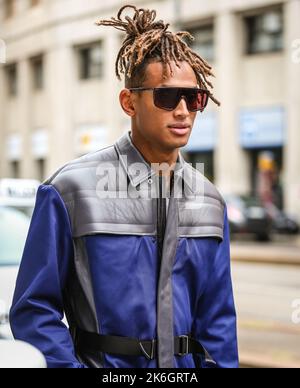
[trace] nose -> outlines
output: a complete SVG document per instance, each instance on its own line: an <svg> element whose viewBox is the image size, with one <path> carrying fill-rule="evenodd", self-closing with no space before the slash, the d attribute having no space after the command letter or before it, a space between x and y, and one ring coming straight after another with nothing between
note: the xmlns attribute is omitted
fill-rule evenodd
<svg viewBox="0 0 300 388"><path fill-rule="evenodd" d="M187 107L187 104L184 96L182 96L181 99L174 112L176 116L188 116L190 112L189 111Z"/></svg>

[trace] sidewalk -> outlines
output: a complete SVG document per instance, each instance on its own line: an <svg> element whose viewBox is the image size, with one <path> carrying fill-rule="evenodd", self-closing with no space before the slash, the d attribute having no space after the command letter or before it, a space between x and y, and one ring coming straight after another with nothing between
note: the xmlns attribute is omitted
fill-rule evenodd
<svg viewBox="0 0 300 388"><path fill-rule="evenodd" d="M251 369L299 369L299 363L293 362L289 362L275 361L271 358L244 353L240 355L240 368Z"/></svg>
<svg viewBox="0 0 300 388"><path fill-rule="evenodd" d="M296 299L300 299L300 243L299 238L276 238L272 242L263 244L239 239L232 242L231 253L233 261L232 266L232 271L238 320L238 332L241 368L300 368L300 324L294 323L292 316L294 309L292 302Z"/></svg>
<svg viewBox="0 0 300 388"><path fill-rule="evenodd" d="M279 325L275 322L257 321L245 321L241 320L239 323L239 340L240 362L241 368L276 368L300 368L299 342L300 328L297 326L293 327L291 326Z"/></svg>
<svg viewBox="0 0 300 388"><path fill-rule="evenodd" d="M250 262L257 263L285 265L300 265L300 237L294 237L280 238L280 237L269 243L260 243L249 241L232 241L231 246L231 257L233 261Z"/></svg>

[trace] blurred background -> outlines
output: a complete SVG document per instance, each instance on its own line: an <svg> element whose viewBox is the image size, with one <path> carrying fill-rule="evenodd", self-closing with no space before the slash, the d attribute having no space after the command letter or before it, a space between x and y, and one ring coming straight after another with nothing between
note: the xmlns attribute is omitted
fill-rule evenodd
<svg viewBox="0 0 300 388"><path fill-rule="evenodd" d="M205 164L205 174L218 188L227 200L232 236L232 264L238 317L241 364L246 367L300 367L300 124L300 0L167 0L153 1L48 0L0 0L0 338L8 338L10 334L7 319L13 286L33 206L37 185L69 160L112 144L125 132L130 130L130 120L120 108L119 93L123 87L123 82L118 81L115 74L115 61L124 37L123 33L112 28L97 27L94 23L99 18L107 19L115 16L122 5L129 4L157 10L158 16L171 24L170 29L191 31L195 38L191 46L214 67L215 96L223 103L220 109L211 104L205 113L198 114L189 144L182 151L188 162Z"/></svg>

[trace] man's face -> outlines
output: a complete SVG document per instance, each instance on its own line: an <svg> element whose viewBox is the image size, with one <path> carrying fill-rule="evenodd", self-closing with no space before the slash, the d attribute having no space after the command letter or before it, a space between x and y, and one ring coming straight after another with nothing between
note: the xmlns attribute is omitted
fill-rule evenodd
<svg viewBox="0 0 300 388"><path fill-rule="evenodd" d="M187 107L184 97L180 102L176 108L172 111L167 111L154 106L153 91L144 91L142 92L133 92L131 96L135 109L133 117L133 131L139 132L137 136L142 137L149 143L163 151L171 151L185 146L188 142L196 116L197 112L190 112ZM186 62L180 62L181 67L179 69L174 62L171 63L174 73L172 77L168 67L168 78L163 81L163 64L160 62L148 64L146 75L146 80L143 85L138 86L154 88L165 86L174 87L184 87L193 88L197 87L197 78L191 66ZM177 133L170 127L183 124L189 127L186 133L182 134Z"/></svg>

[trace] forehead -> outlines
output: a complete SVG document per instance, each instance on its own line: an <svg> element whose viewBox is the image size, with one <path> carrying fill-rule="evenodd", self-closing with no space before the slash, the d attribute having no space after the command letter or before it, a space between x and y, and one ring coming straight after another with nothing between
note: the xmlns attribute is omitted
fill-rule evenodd
<svg viewBox="0 0 300 388"><path fill-rule="evenodd" d="M171 62L171 66L173 71L173 77L170 71L169 66L167 66L167 79L163 79L163 66L162 62L151 63L147 66L146 75L146 79L143 86L156 87L166 86L191 87L197 87L197 79L194 71L188 62L179 62L180 67L176 66L175 62Z"/></svg>

